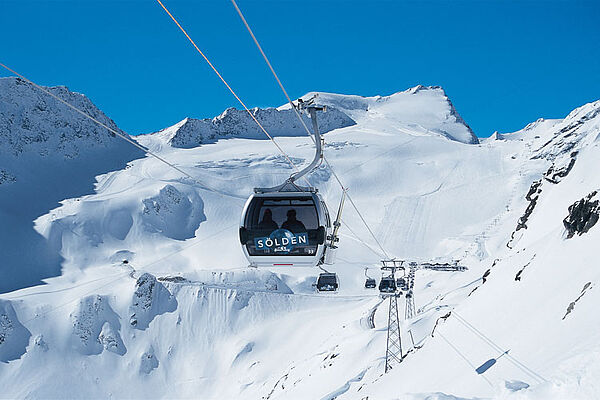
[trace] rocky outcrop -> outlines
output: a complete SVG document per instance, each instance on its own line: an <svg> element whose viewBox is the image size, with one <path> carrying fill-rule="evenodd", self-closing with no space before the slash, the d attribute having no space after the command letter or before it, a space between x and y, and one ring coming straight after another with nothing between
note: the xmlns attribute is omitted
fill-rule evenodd
<svg viewBox="0 0 600 400"><path fill-rule="evenodd" d="M125 168L128 162L145 155L142 151L38 88L19 78L0 78L0 239L3 261L0 271L0 293L40 284L42 280L61 274L63 259L59 248L38 233L31 222L56 207L65 199L82 196L94 192L95 177L108 172ZM119 133L126 135L84 95L73 92L63 86L44 89Z"/></svg>
<svg viewBox="0 0 600 400"><path fill-rule="evenodd" d="M140 360L139 373L147 375L151 373L155 369L159 366L159 362L155 354L155 352L152 346L140 356Z"/></svg>
<svg viewBox="0 0 600 400"><path fill-rule="evenodd" d="M77 339L74 346L84 355L92 355L99 354L106 350L121 355L125 354L127 350L122 340L119 332L121 327L119 315L113 311L109 304L107 297L98 295L94 295L83 298L80 302L78 307L70 316L73 330L72 333Z"/></svg>
<svg viewBox="0 0 600 400"><path fill-rule="evenodd" d="M562 179L568 175L574 166L577 158L578 151L575 151L570 154L570 159L567 164L557 168L554 163L552 165L543 176L545 180L549 182L554 184L558 184Z"/></svg>
<svg viewBox="0 0 600 400"><path fill-rule="evenodd" d="M211 119L198 119L188 118L180 123L168 141L172 146L178 148L190 148L199 146L203 144L213 143L222 138L238 138L267 139L266 135L254 120L252 116L273 136L307 136L306 130L292 109L283 109L269 108L265 109L255 108L251 110L252 117L246 111L233 108L229 108L220 115ZM319 129L322 134L335 129L351 126L357 124L349 116L334 108L329 108L326 112L319 114ZM312 130L311 120L307 115L301 114L302 119L308 128Z"/></svg>
<svg viewBox="0 0 600 400"><path fill-rule="evenodd" d="M597 194L596 190L584 198L578 201L568 207L569 215L562 221L567 231L567 239L571 238L576 234L581 235L587 232L598 222L600 214L599 199L593 200Z"/></svg>
<svg viewBox="0 0 600 400"><path fill-rule="evenodd" d="M136 287L130 308L130 325L137 329L143 330L147 328L152 320L158 315L168 312L176 311L177 305L177 301L171 294L168 289L151 274L145 273L136 280Z"/></svg>
<svg viewBox="0 0 600 400"><path fill-rule="evenodd" d="M533 182L531 185L529 190L525 196L525 198L529 203L525 211L522 216L518 219L516 228L511 234L510 238L506 245L509 248L513 248L513 243L516 239L516 234L519 230L523 229L527 229L527 223L537 204L540 195L542 191L541 187L543 182L541 178L538 180Z"/></svg>
<svg viewBox="0 0 600 400"><path fill-rule="evenodd" d="M112 132L66 106L21 78L0 78L0 144L0 154L4 152L16 156L25 153L32 153L44 157L59 157L67 159L77 158L88 149L126 146L132 155L142 156L143 154L132 146L121 142ZM77 108L120 134L127 135L117 125L93 104L86 96L70 91L66 86L46 87L49 92Z"/></svg>
<svg viewBox="0 0 600 400"><path fill-rule="evenodd" d="M592 288L592 284L591 282L587 282L583 287L582 291L579 295L575 300L571 302L567 308L566 312L562 319L563 320L573 311L577 302L585 295L588 290Z"/></svg>
<svg viewBox="0 0 600 400"><path fill-rule="evenodd" d="M143 209L142 216L145 228L149 231L160 233L167 237L179 240L183 240L194 237L195 233L201 222L205 221L206 217L203 212L204 204L199 195L194 191L187 190L185 193L172 185L165 185L156 196L143 200Z"/></svg>
<svg viewBox="0 0 600 400"><path fill-rule="evenodd" d="M31 334L20 322L10 301L0 299L0 362L5 363L20 358L26 351Z"/></svg>
<svg viewBox="0 0 600 400"><path fill-rule="evenodd" d="M542 180L537 180L532 183L528 192L525 197L529 203L523 215L519 219L517 224L516 231L523 229L528 229L526 224L528 220L536 206L540 195L542 190L541 191Z"/></svg>

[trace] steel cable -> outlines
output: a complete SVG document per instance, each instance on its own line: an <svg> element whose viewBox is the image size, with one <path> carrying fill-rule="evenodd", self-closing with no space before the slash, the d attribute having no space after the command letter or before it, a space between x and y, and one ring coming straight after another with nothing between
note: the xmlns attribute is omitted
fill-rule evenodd
<svg viewBox="0 0 600 400"><path fill-rule="evenodd" d="M138 143L129 137L108 126L100 121L62 99L45 88L39 85L2 63L0 63L1 66L25 81L32 85L39 90L45 93L66 106L99 125L106 129L110 132L151 156L190 179L204 189L225 197L231 197L240 200L245 200L240 197L225 193L211 187L201 182L190 174L148 149Z"/></svg>
<svg viewBox="0 0 600 400"><path fill-rule="evenodd" d="M249 33L279 85L295 113L306 131L308 136L312 138L311 133L309 129L297 110L281 81L275 71L248 23L241 10L238 6L235 0L231 0L231 1ZM371 235L385 256L389 259L390 257L383 247L362 215L351 197L349 193L347 193L348 198L352 206L355 210ZM343 191L347 189L346 188L341 181L341 180L325 156L323 154L323 159Z"/></svg>
<svg viewBox="0 0 600 400"><path fill-rule="evenodd" d="M510 354L501 347L494 342L487 336L475 327L470 323L463 317L459 315L455 310L452 313L460 323L475 334L489 346L496 351L503 354L506 354L508 360L514 365L530 376L537 380L541 382L547 382L547 380Z"/></svg>

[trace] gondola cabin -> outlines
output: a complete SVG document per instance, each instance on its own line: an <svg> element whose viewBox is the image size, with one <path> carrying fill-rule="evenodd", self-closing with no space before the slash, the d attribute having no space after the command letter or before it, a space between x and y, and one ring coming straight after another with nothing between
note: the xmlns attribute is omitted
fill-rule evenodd
<svg viewBox="0 0 600 400"><path fill-rule="evenodd" d="M408 282L403 278L397 278L397 287L401 289L402 290L407 290L408 288Z"/></svg>
<svg viewBox="0 0 600 400"><path fill-rule="evenodd" d="M319 292L323 292L328 291L326 292L336 291L339 287L339 283L337 278L337 274L333 273L321 273L318 278L316 285L316 287Z"/></svg>
<svg viewBox="0 0 600 400"><path fill-rule="evenodd" d="M397 288L395 279L392 277L383 277L380 282L379 287L379 291L382 293L395 293Z"/></svg>
<svg viewBox="0 0 600 400"><path fill-rule="evenodd" d="M312 267L322 263L326 246L327 237L332 234L332 226L329 214L326 206L320 195L315 191L273 192L255 193L247 201L243 212L239 234L244 254L252 267L268 267L287 266Z"/></svg>
<svg viewBox="0 0 600 400"><path fill-rule="evenodd" d="M372 278L367 278L365 282L365 288L370 289L376 288L376 280Z"/></svg>

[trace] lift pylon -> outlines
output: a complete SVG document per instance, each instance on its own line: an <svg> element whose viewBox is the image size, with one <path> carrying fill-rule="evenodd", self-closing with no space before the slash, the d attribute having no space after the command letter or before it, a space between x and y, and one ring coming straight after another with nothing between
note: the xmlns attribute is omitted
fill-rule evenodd
<svg viewBox="0 0 600 400"><path fill-rule="evenodd" d="M403 357L402 350L399 319L397 300L399 294L393 294L389 296L389 305L388 324L387 339L386 354L385 373L392 369L393 365L400 363Z"/></svg>
<svg viewBox="0 0 600 400"><path fill-rule="evenodd" d="M405 320L407 320L413 318L416 314L414 299L413 292L411 288L406 294L405 299L406 297L405 306Z"/></svg>
<svg viewBox="0 0 600 400"><path fill-rule="evenodd" d="M397 300L399 296L398 292L387 294L385 294L389 299L388 328L387 333L386 354L385 373L392 369L393 365L400 363L403 357L402 351L400 325ZM402 265L404 261L402 260L390 259L392 260L382 260L382 271L390 271L392 280L395 284L395 274L397 270L404 269Z"/></svg>
<svg viewBox="0 0 600 400"><path fill-rule="evenodd" d="M414 284L414 276L417 269L417 263L409 263L409 274L407 278L408 290L405 296L405 320L413 318L416 314L416 309L414 299L414 290L413 292Z"/></svg>

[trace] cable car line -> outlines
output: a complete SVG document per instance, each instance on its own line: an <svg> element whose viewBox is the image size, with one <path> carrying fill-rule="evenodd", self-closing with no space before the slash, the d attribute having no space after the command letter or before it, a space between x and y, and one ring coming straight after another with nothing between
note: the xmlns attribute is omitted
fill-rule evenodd
<svg viewBox="0 0 600 400"><path fill-rule="evenodd" d="M414 137L381 153L372 158L360 163L353 166L343 171L344 175L345 174L353 170L373 161L385 155L390 153L395 150L399 148L409 144L417 139L417 137Z"/></svg>
<svg viewBox="0 0 600 400"><path fill-rule="evenodd" d="M260 123L245 104L210 61L206 55L199 48L187 32L173 15L160 0L156 0L160 5L178 27L184 34L196 50L204 59L238 101L259 127L276 146L293 168L298 171L297 166L293 163L288 155ZM239 13L250 32L273 73L291 105L298 118L309 135L311 135L310 131L300 116L296 107L287 94L281 82L257 40L236 4L234 4ZM390 258L387 253L358 209L351 196L347 194L349 200L352 206L355 210L371 235L379 247L386 256L386 258ZM329 168L342 190L346 190L338 175L324 156L323 160Z"/></svg>
<svg viewBox="0 0 600 400"><path fill-rule="evenodd" d="M387 259L391 258L385 250L379 241L376 237L364 218L358 209L350 195L348 193L348 198L351 204L357 213L371 235L379 247L386 257ZM333 174L333 169L332 172ZM334 175L335 177L335 172Z"/></svg>
<svg viewBox="0 0 600 400"><path fill-rule="evenodd" d="M236 0L231 0L237 12L251 36L253 40L278 83L295 113L306 131L309 137L311 137L311 132L304 122L280 80L266 55L249 25L242 12L235 1ZM361 214L349 193L346 193L351 204L367 228L369 232L379 247L388 259L391 257L389 256ZM324 155L323 160L328 167L343 191L348 190L341 181L339 177Z"/></svg>
<svg viewBox="0 0 600 400"><path fill-rule="evenodd" d="M292 108L300 121L311 138L310 132L304 121L299 114L296 108L281 81L275 71L257 39L237 4L235 0L231 0L237 12L251 36L275 78Z"/></svg>
<svg viewBox="0 0 600 400"><path fill-rule="evenodd" d="M160 0L156 0L164 10L184 34L196 50L204 59L224 84L243 107L248 114L265 134L275 145L285 157L290 165L297 171L299 170L286 153L262 125L241 99L231 87L207 57L200 49L186 31L177 20Z"/></svg>
<svg viewBox="0 0 600 400"><path fill-rule="evenodd" d="M459 315L456 311L451 312L461 324L471 331L489 346L494 350L499 352L501 354L506 354L508 360L514 365L533 378L541 382L548 382L547 380L510 354L484 334L470 323L463 317Z"/></svg>
<svg viewBox="0 0 600 400"><path fill-rule="evenodd" d="M224 193L203 183L179 167L141 145L137 142L129 137L108 126L102 122L62 99L45 88L37 84L11 68L0 62L0 66L32 85L39 90L45 93L61 103L97 124L110 132L141 150L145 153L153 157L185 176L189 178L204 189L224 197L229 197L241 200L241 198L227 193Z"/></svg>
<svg viewBox="0 0 600 400"><path fill-rule="evenodd" d="M298 172L297 166L293 163L288 155L260 123L233 89L227 82L208 58L199 48L187 32L173 15L162 2L161 0L156 0L160 5L187 38L196 50L204 59L238 101L259 127L276 146L280 152L284 155L289 164ZM386 258L390 258L387 253L358 209L355 203L349 194L347 194L349 200L352 206L355 210L371 235L379 247L386 256ZM327 165L344 192L346 189L339 177L326 158L323 156L323 160ZM310 137L310 131L302 119L293 103L287 94L287 92L283 89L297 116ZM277 76L277 79L281 87L284 87ZM259 47L260 46L252 32L252 35ZM266 58L264 51L260 48L262 54ZM270 67L275 76L274 70L271 64ZM239 6L235 8L239 11ZM246 22L245 24L249 27Z"/></svg>
<svg viewBox="0 0 600 400"><path fill-rule="evenodd" d="M438 330L438 334L456 353L471 367L474 372L476 372L477 368L473 363L471 363L465 355L450 341ZM478 374L478 376L481 376L490 386L490 387L494 388L494 386L490 380L485 376L482 374Z"/></svg>
<svg viewBox="0 0 600 400"><path fill-rule="evenodd" d="M366 247L374 254L379 258L382 258L382 255L380 254L364 241L360 239L358 235L353 231L347 223L346 221L342 220L342 222L347 229L349 230L352 235L353 236L342 234L341 235L352 238L353 239L358 241Z"/></svg>

